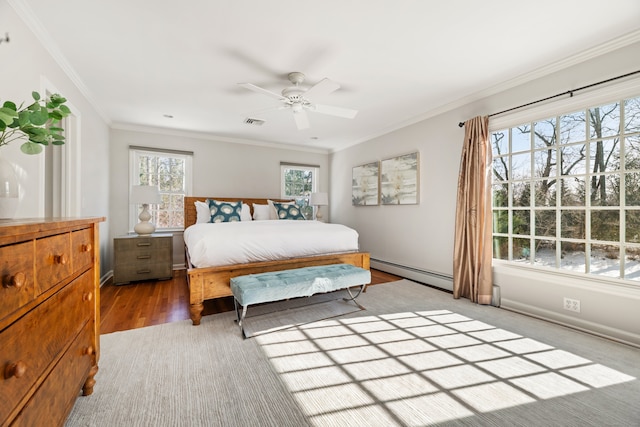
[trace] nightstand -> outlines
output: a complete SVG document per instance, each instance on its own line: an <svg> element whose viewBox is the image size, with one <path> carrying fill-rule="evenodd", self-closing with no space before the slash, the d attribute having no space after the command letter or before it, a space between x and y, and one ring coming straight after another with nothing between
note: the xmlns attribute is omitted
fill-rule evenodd
<svg viewBox="0 0 640 427"><path fill-rule="evenodd" d="M119 284L142 280L163 279L169 279L173 277L173 243L171 234L152 234L144 236L134 235L114 238L114 284Z"/></svg>

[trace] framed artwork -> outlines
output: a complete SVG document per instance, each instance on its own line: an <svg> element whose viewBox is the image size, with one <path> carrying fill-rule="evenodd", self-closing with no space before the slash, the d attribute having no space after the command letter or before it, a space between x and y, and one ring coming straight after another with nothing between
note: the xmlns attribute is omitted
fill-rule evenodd
<svg viewBox="0 0 640 427"><path fill-rule="evenodd" d="M379 162L374 162L354 167L352 171L352 205L357 206L366 206L379 205Z"/></svg>
<svg viewBox="0 0 640 427"><path fill-rule="evenodd" d="M380 174L381 203L384 205L394 205L419 204L419 152L414 152L381 161Z"/></svg>

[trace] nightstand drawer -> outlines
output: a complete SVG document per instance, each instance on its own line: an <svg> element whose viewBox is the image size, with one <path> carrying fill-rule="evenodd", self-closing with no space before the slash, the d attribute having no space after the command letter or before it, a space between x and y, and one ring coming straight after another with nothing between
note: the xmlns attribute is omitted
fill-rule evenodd
<svg viewBox="0 0 640 427"><path fill-rule="evenodd" d="M114 283L124 283L133 281L171 278L173 266L173 244L172 235L152 235L148 236L127 236L114 239Z"/></svg>

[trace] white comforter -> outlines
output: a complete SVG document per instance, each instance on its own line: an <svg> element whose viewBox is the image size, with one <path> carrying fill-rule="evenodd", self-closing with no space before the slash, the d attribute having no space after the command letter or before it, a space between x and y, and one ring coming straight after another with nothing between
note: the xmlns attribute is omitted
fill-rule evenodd
<svg viewBox="0 0 640 427"><path fill-rule="evenodd" d="M202 223L189 226L184 232L184 240L187 246L192 264L197 267L211 267L290 258L354 251L358 251L358 232L341 224L329 224L315 221L271 220L269 221L247 221L220 223Z"/></svg>

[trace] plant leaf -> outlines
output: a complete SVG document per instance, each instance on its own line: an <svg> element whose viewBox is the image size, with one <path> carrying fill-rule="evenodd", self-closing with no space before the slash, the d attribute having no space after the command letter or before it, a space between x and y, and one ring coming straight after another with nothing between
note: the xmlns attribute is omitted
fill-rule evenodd
<svg viewBox="0 0 640 427"><path fill-rule="evenodd" d="M54 111L49 112L48 117L55 119L57 121L61 120L63 117L61 113L57 110L52 110Z"/></svg>
<svg viewBox="0 0 640 427"><path fill-rule="evenodd" d="M22 127L26 126L30 124L30 115L29 111L21 111L19 114L18 122L20 127Z"/></svg>
<svg viewBox="0 0 640 427"><path fill-rule="evenodd" d="M10 108L3 107L1 108L0 109L0 121L4 122L6 125L10 125L18 115L18 113Z"/></svg>
<svg viewBox="0 0 640 427"><path fill-rule="evenodd" d="M33 111L30 115L30 120L33 125L37 126L41 126L45 125L49 117L48 113L47 113L46 109L41 109L43 110Z"/></svg>
<svg viewBox="0 0 640 427"><path fill-rule="evenodd" d="M32 94L32 96L35 101L39 101L41 98L39 93L35 91L33 91Z"/></svg>
<svg viewBox="0 0 640 427"><path fill-rule="evenodd" d="M36 143L29 141L22 144L21 148L20 148L23 153L31 155L38 154L42 152L43 148L41 144Z"/></svg>
<svg viewBox="0 0 640 427"><path fill-rule="evenodd" d="M65 116L71 114L71 110L65 105L61 105L60 104L59 109Z"/></svg>
<svg viewBox="0 0 640 427"><path fill-rule="evenodd" d="M17 111L17 109L16 104L10 101L5 101L3 105L4 108L7 108L12 110Z"/></svg>

